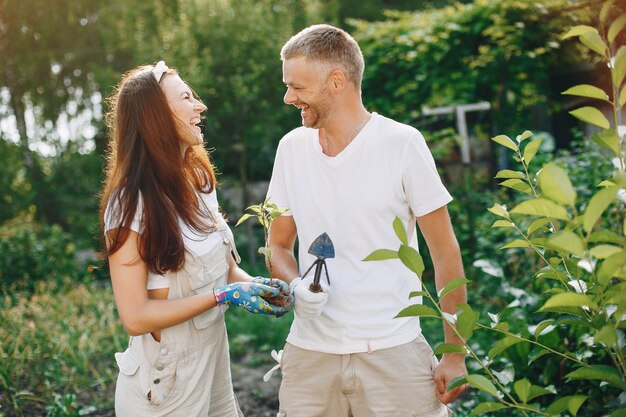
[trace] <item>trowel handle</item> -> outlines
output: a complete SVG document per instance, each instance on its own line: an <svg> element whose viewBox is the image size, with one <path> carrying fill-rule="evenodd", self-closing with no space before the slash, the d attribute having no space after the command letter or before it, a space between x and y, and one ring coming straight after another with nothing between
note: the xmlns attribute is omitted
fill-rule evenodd
<svg viewBox="0 0 626 417"><path fill-rule="evenodd" d="M316 262L313 282L309 285L309 290L314 293L318 293L322 291L322 288L320 284L320 279L323 261L319 259Z"/></svg>

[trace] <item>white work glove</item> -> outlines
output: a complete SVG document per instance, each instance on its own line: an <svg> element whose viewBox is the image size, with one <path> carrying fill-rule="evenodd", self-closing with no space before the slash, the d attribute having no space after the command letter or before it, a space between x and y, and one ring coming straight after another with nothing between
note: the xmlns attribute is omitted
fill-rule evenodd
<svg viewBox="0 0 626 417"><path fill-rule="evenodd" d="M322 292L314 293L309 290L309 287L313 281L313 275L310 275L304 278L296 277L291 281L290 286L292 292L295 298L295 302L294 309L296 314L303 319L311 319L320 316L322 310L328 299L328 287L320 281L322 288Z"/></svg>

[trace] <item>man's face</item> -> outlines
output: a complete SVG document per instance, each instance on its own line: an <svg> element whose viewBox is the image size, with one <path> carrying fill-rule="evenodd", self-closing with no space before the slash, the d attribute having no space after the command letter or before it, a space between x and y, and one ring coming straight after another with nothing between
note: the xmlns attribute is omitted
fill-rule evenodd
<svg viewBox="0 0 626 417"><path fill-rule="evenodd" d="M292 104L301 110L302 126L313 128L322 128L327 120L333 104L333 98L327 85L328 73L328 69L323 64L308 60L304 57L297 57L288 59L283 62L283 81L287 88L283 101L287 104Z"/></svg>

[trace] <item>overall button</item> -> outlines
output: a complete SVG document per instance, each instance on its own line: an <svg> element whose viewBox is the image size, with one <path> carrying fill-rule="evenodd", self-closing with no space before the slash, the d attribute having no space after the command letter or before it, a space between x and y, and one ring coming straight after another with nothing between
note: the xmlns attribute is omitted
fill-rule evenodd
<svg viewBox="0 0 626 417"><path fill-rule="evenodd" d="M156 366L156 370L159 371L163 371L164 369L164 365L162 364L157 364Z"/></svg>
<svg viewBox="0 0 626 417"><path fill-rule="evenodd" d="M154 384L158 384L162 381L158 378L157 378L153 381Z"/></svg>
<svg viewBox="0 0 626 417"><path fill-rule="evenodd" d="M169 352L167 348L163 348L161 351L161 354L165 356L165 354L166 356Z"/></svg>

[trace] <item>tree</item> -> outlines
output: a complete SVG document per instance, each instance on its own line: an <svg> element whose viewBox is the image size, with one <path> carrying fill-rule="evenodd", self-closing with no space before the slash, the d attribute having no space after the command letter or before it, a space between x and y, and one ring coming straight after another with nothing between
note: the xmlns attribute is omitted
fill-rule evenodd
<svg viewBox="0 0 626 417"><path fill-rule="evenodd" d="M55 2L0 0L0 55L3 61L0 67L0 85L7 92L9 108L16 120L20 146L28 181L33 188L35 203L39 209L38 215L45 217L45 208L50 197L46 194L45 177L40 164L29 145L43 131L54 126L60 113L67 110L68 102L75 111L92 105L90 92L94 89L93 79L88 76L89 70L97 57L99 43L93 20L97 10L97 0L86 0L78 2L70 0L60 0ZM26 115L29 110L35 115L35 126L29 131L26 121Z"/></svg>

